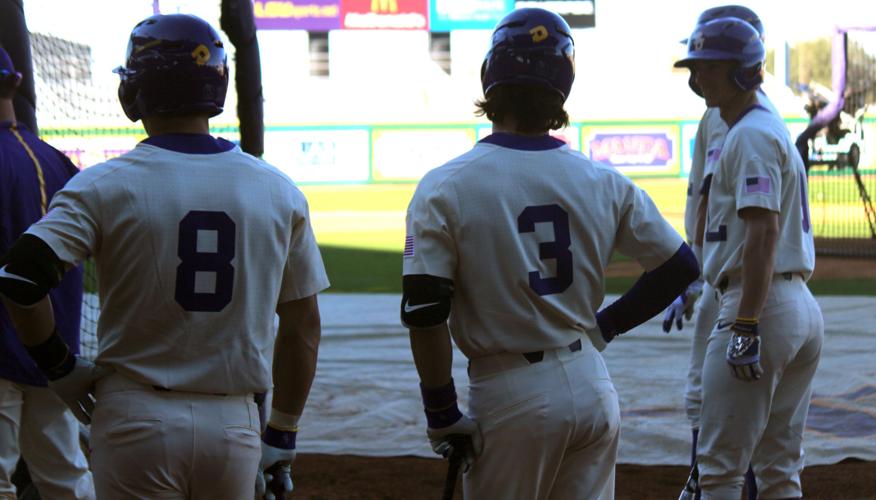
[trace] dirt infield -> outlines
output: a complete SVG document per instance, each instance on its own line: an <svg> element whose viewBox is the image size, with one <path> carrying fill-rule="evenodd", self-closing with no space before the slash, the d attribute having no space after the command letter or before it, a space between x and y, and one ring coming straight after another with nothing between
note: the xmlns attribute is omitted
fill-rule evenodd
<svg viewBox="0 0 876 500"><path fill-rule="evenodd" d="M295 488L293 498L324 499L440 499L443 490L446 462L441 460L413 457L400 457L382 458L339 455L303 454L296 459L293 469ZM816 499L876 499L876 463L848 460L839 464L806 468L803 474L803 486L806 497ZM617 500L666 499L677 498L688 471L685 467L671 466L645 466L620 464L617 468L616 483L616 496ZM458 484L456 498L463 498Z"/></svg>

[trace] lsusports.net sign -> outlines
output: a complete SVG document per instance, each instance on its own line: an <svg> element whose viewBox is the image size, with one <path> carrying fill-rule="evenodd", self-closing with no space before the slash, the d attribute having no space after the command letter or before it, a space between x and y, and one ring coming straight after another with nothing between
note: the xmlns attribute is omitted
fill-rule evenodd
<svg viewBox="0 0 876 500"><path fill-rule="evenodd" d="M327 31L337 29L394 29L425 30L429 29L429 9L428 0L254 0L255 21L258 29L293 29L315 31Z"/></svg>

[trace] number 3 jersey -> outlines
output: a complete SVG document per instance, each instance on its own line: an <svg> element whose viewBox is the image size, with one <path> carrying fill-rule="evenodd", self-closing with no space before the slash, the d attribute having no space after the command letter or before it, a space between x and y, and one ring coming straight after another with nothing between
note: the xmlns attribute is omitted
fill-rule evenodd
<svg viewBox="0 0 876 500"><path fill-rule="evenodd" d="M682 237L665 221L649 197L625 176L611 167L596 164L551 136L529 137L496 133L480 141L471 151L426 174L419 184L409 206L403 266L404 275L425 274L453 280L455 288L450 319L451 332L458 347L470 359L502 352L530 352L562 347L595 330L595 312L603 301L605 269L614 250L634 258L648 271L667 261L682 245Z"/></svg>
<svg viewBox="0 0 876 500"><path fill-rule="evenodd" d="M313 295L329 285L310 224L306 198L285 174L227 142L204 135L169 134L148 139L126 154L82 171L55 195L47 215L27 231L46 242L63 262L74 263L95 256L101 309L98 327L99 354L96 361L143 383L171 389L206 393L241 394L264 391L271 387L270 367L274 341L274 321L276 304Z"/></svg>

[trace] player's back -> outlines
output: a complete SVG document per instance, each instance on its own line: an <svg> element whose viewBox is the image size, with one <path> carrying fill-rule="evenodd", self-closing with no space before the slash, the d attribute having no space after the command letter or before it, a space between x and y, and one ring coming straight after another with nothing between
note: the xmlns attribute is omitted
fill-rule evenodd
<svg viewBox="0 0 876 500"><path fill-rule="evenodd" d="M595 326L594 313L604 298L604 271L615 248L641 259L647 268L654 268L671 256L681 243L679 235L665 239L675 247L668 253L656 248L650 251L640 241L659 241L668 226L647 223L660 215L647 196L616 170L593 163L551 137L523 138L498 133L477 144L471 152L428 174L419 190L443 199L455 220L452 225L458 260L451 324L455 340L467 356L476 357L503 351L518 352L537 351L567 345Z"/></svg>
<svg viewBox="0 0 876 500"><path fill-rule="evenodd" d="M64 191L57 209L63 212L68 204L81 205L79 242L65 243L71 255L60 255L61 259L80 258L90 244L97 263L101 309L98 331L100 345L98 361L141 381L168 388L213 393L241 393L265 390L271 378L267 370L273 342L273 321L294 226L306 218L306 201L290 180L279 171L225 143L225 151L210 150L185 153L143 143L125 155L85 170Z"/></svg>

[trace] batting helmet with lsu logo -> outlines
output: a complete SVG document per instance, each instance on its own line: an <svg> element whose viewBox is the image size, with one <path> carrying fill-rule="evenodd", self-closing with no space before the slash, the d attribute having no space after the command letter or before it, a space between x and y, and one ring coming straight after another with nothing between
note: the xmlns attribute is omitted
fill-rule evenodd
<svg viewBox="0 0 876 500"><path fill-rule="evenodd" d="M491 40L491 46L482 64L481 73L482 85L485 97L495 86L506 84L519 84L541 86L559 93L564 100L568 97L575 75L574 52L574 42L571 35L571 29L564 19L557 14L540 8L523 8L511 12L498 23Z"/></svg>
<svg viewBox="0 0 876 500"><path fill-rule="evenodd" d="M763 82L762 68L765 57L765 48L758 31L745 21L735 18L718 18L697 26L689 38L686 57L676 62L675 67L690 67L693 61L702 60L726 60L735 61L739 64L730 74L731 80L742 90L752 90Z"/></svg>
<svg viewBox="0 0 876 500"><path fill-rule="evenodd" d="M756 13L747 7L739 5L724 5L707 9L699 15L696 25L699 26L715 19L728 17L742 20L753 26L763 40L764 27L762 22Z"/></svg>
<svg viewBox="0 0 876 500"><path fill-rule="evenodd" d="M752 26L758 33L762 41L763 39L764 27L760 19L754 11L747 7L739 5L724 5L707 9L700 14L697 21L696 26L700 26L715 19L728 17L743 20ZM692 71L688 82L690 87L700 97L704 96L695 81L695 73ZM684 39L682 43L686 45L690 39Z"/></svg>
<svg viewBox="0 0 876 500"><path fill-rule="evenodd" d="M183 14L159 15L149 17L137 24L131 34L127 50L125 65L114 70L120 76L119 99L126 115L133 121L156 114L179 114L202 113L212 117L222 112L228 84L228 70L226 54L218 33L205 21L195 16Z"/></svg>

